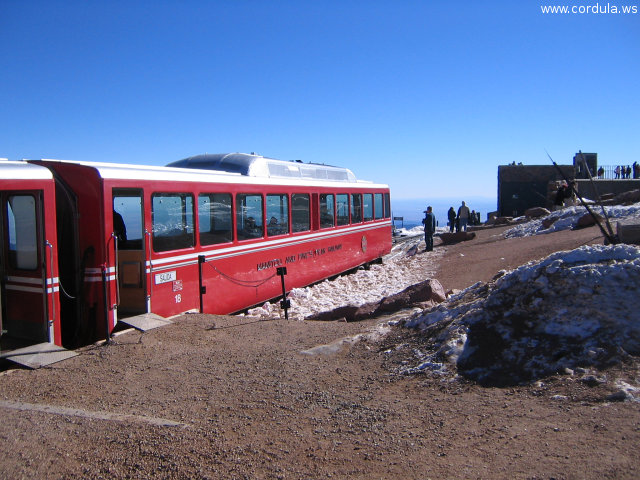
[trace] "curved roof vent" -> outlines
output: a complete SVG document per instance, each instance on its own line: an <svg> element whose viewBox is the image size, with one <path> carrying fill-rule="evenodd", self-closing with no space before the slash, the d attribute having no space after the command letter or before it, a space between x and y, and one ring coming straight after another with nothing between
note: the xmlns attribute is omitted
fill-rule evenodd
<svg viewBox="0 0 640 480"><path fill-rule="evenodd" d="M300 178L317 180L347 182L357 182L356 178L352 171L346 168L330 166L321 164L305 163L298 161L287 161L274 159L254 154L236 153L226 154L203 154L190 157L167 164L168 167L188 168L212 170L234 173L255 177L280 178Z"/></svg>

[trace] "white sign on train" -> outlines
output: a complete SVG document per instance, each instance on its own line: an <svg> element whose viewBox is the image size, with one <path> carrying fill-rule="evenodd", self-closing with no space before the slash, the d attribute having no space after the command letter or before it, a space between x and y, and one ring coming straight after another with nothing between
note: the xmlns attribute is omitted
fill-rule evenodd
<svg viewBox="0 0 640 480"><path fill-rule="evenodd" d="M155 277L155 284L161 284L175 281L176 279L176 271L171 271L169 272L165 272L156 274Z"/></svg>

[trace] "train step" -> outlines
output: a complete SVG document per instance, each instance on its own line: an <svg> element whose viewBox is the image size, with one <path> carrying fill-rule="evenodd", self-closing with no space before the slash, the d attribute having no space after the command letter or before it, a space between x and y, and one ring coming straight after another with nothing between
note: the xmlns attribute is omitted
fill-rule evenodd
<svg viewBox="0 0 640 480"><path fill-rule="evenodd" d="M141 331L145 331L171 324L174 323L154 313L145 313L130 317L119 319L119 323L123 323Z"/></svg>
<svg viewBox="0 0 640 480"><path fill-rule="evenodd" d="M0 356L1 357L28 368L35 369L65 360L78 355L78 353L50 343L41 343L10 351Z"/></svg>

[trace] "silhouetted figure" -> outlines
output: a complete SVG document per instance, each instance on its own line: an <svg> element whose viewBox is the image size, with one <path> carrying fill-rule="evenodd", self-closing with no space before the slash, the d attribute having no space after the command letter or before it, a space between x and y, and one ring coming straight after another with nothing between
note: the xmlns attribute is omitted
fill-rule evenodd
<svg viewBox="0 0 640 480"><path fill-rule="evenodd" d="M453 207L449 207L451 208L448 211L448 219L450 230L450 232L453 232L456 224L456 213Z"/></svg>
<svg viewBox="0 0 640 480"><path fill-rule="evenodd" d="M470 215L470 211L466 204L463 200L462 203L458 210L457 215L457 219L459 223L459 230L467 232L467 226L469 219Z"/></svg>
<svg viewBox="0 0 640 480"><path fill-rule="evenodd" d="M113 210L113 230L116 237L120 243L124 243L127 239L127 235L126 228L123 218L117 211Z"/></svg>
<svg viewBox="0 0 640 480"><path fill-rule="evenodd" d="M433 251L433 234L435 233L436 225L436 221L435 216L432 211L432 207L428 206L425 212L425 217L422 221L424 226L425 244L426 244L425 251Z"/></svg>
<svg viewBox="0 0 640 480"><path fill-rule="evenodd" d="M567 186L565 182L562 182L558 187L555 198L554 202L556 211L560 209L564 206L564 202L566 193Z"/></svg>

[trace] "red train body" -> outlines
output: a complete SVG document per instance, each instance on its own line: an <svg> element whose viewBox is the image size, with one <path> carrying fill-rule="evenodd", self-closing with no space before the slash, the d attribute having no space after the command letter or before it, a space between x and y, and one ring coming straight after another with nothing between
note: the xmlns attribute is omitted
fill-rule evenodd
<svg viewBox="0 0 640 480"><path fill-rule="evenodd" d="M38 302L17 297L9 280L3 284L3 319L48 324L48 341L70 347L107 337L120 319L145 312L167 317L190 311L221 314L233 313L274 298L282 293L277 267L287 267L286 289L304 286L379 259L391 250L390 198L388 186L357 181L349 170L268 159L252 155L235 154L236 164L221 171L204 170L201 164L184 166L192 168L158 167L43 160L15 163L49 178L33 179L39 185L2 180L3 212L8 198L21 192L39 198L38 268L23 275L24 282L47 282L46 296L40 289L40 310L34 307ZM3 265L12 280L20 276L11 269L9 237L3 233Z"/></svg>
<svg viewBox="0 0 640 480"><path fill-rule="evenodd" d="M51 215L48 209L55 204L55 187L52 173L44 168L22 162L0 161L0 231L2 239L0 246L0 277L1 281L0 300L0 325L3 339L2 350L19 347L25 342L36 343L48 342L61 345L61 321L59 299L56 215Z"/></svg>

